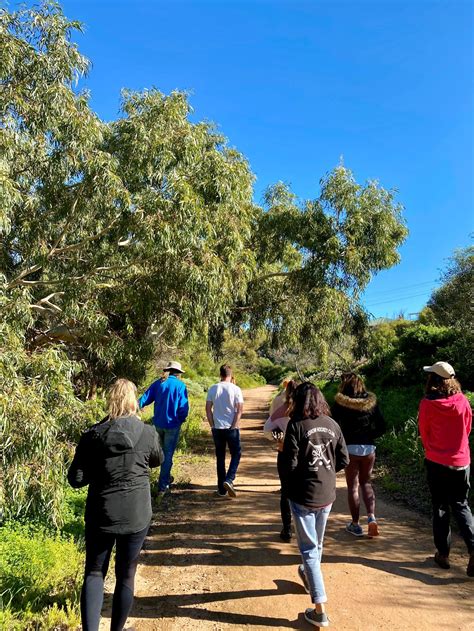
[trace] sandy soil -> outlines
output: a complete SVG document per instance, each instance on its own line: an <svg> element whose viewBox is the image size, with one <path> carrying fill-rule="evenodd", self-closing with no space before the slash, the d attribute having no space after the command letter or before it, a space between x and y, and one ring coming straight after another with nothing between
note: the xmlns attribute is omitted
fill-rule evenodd
<svg viewBox="0 0 474 631"><path fill-rule="evenodd" d="M191 488L173 492L166 509L158 512L144 550L137 577L135 605L127 627L138 631L196 629L311 629L301 613L311 604L298 579L296 569L300 559L295 542L284 544L279 540L280 522L276 453L260 431L272 392L271 385L244 392L246 402L242 430L243 454L236 484L239 496L235 500L215 498L214 461L195 466ZM433 548L429 521L413 512L378 499L377 513L382 535L378 539L356 538L344 531L347 518L344 478L338 478L338 497L328 522L323 560L323 570L329 600L327 606L332 628L341 631L455 630L474 631L474 581L466 576L467 554L461 541L456 540L452 553L452 570L442 571L432 561Z"/></svg>

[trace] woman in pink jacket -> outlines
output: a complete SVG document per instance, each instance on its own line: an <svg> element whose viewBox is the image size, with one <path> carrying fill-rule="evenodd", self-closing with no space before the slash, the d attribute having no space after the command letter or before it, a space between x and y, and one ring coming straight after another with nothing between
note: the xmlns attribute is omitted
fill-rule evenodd
<svg viewBox="0 0 474 631"><path fill-rule="evenodd" d="M449 569L449 554L451 541L450 518L450 510L455 517L469 553L467 575L474 578L474 529L471 511L468 503L470 462L469 436L472 424L472 412L468 399L462 394L460 384L455 378L455 372L451 365L445 362L437 362L433 365L423 367L429 374L424 396L419 407L419 430L424 449L428 483L431 495L433 508L433 533L436 550L434 560L440 568Z"/></svg>

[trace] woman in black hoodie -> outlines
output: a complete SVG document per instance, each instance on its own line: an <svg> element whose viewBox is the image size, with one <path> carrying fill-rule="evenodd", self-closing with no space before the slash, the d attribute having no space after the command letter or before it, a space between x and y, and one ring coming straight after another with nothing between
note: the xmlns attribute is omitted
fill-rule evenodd
<svg viewBox="0 0 474 631"><path fill-rule="evenodd" d="M285 435L281 467L282 490L289 499L299 548L304 563L298 567L299 575L311 597L315 607L306 609L304 616L307 621L317 627L329 627L329 620L325 612L326 594L321 568L323 541L326 524L332 505L336 497L336 473L350 462L340 427L330 416L329 407L323 395L315 385L307 382L297 387L293 395L293 406Z"/></svg>
<svg viewBox="0 0 474 631"><path fill-rule="evenodd" d="M346 526L346 530L356 536L363 536L363 531L359 523L360 506L359 489L360 485L368 517L368 535L371 539L379 534L378 525L375 516L375 496L371 481L371 476L375 460L375 439L381 436L385 431L385 422L378 406L376 397L373 393L367 392L361 377L351 372L342 375L339 390L332 408L332 416L341 427L350 456L350 462L345 471L348 493L348 500L352 521Z"/></svg>
<svg viewBox="0 0 474 631"><path fill-rule="evenodd" d="M114 543L116 547L115 569L116 581L112 607L111 631L122 631L133 602L134 580L139 554L148 530L152 514L149 477L149 468L159 466L164 459L157 432L153 427L145 424L139 419L135 385L124 379L118 379L108 392L108 417L85 432L81 437L68 473L68 481L75 489L89 484L85 515L86 560L84 581L81 596L81 609L82 627L84 631L98 631L103 598L104 581Z"/></svg>

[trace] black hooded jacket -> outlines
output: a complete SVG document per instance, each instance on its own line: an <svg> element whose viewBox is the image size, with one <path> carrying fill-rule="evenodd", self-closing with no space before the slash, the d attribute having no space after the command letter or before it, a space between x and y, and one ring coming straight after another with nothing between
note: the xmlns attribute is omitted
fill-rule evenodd
<svg viewBox="0 0 474 631"><path fill-rule="evenodd" d="M103 532L119 534L130 534L142 530L149 524L152 514L149 475L149 468L159 466L164 459L158 435L153 426L147 425L135 416L128 416L110 420L106 419L87 430L81 437L68 473L68 481L75 489L89 485L86 507L85 520L87 528L96 528Z"/></svg>
<svg viewBox="0 0 474 631"><path fill-rule="evenodd" d="M336 473L349 464L349 457L340 426L332 419L324 414L315 419L291 419L287 427L281 459L282 483L285 493L290 500L309 508L319 508L334 503L336 496Z"/></svg>
<svg viewBox="0 0 474 631"><path fill-rule="evenodd" d="M368 392L366 397L356 398L347 396L341 393L336 394L334 403L331 409L332 416L340 426L344 436L347 445L373 445L376 438L382 436L386 430L386 424L378 406L375 394Z"/></svg>

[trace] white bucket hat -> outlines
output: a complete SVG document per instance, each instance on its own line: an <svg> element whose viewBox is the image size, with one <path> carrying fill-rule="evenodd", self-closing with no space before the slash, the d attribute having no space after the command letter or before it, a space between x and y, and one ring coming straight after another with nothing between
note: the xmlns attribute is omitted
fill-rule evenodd
<svg viewBox="0 0 474 631"><path fill-rule="evenodd" d="M167 366L163 369L165 372L170 370L174 370L183 374L184 374L185 370L182 370L181 363L176 361L170 361Z"/></svg>
<svg viewBox="0 0 474 631"><path fill-rule="evenodd" d="M447 379L455 376L455 372L452 366L448 363L443 361L439 361L431 366L424 366L423 370L427 372L431 372L436 374L441 377Z"/></svg>

